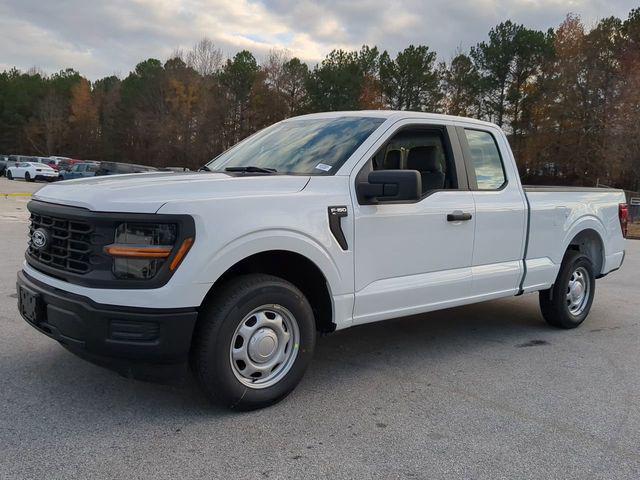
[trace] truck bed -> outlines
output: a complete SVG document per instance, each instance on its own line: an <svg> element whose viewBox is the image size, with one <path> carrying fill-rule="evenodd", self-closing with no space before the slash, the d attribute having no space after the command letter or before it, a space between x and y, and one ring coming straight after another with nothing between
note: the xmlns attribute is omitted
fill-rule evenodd
<svg viewBox="0 0 640 480"><path fill-rule="evenodd" d="M522 287L525 292L550 287L556 277L565 251L580 231L587 230L583 235L598 235L599 250L593 257L601 259L594 266L599 277L619 267L624 254L624 240L621 234L618 215L619 204L626 202L623 190L608 188L537 186L523 186L529 207L529 216L525 256L526 273Z"/></svg>
<svg viewBox="0 0 640 480"><path fill-rule="evenodd" d="M540 192L620 192L621 190L612 188L592 187L561 186L528 185L523 185L524 192L533 192L531 193Z"/></svg>

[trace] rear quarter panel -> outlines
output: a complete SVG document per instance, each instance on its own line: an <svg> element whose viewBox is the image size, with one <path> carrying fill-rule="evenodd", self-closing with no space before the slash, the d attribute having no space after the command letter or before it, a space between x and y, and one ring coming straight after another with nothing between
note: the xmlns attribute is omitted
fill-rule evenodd
<svg viewBox="0 0 640 480"><path fill-rule="evenodd" d="M530 206L530 218L529 241L526 258L527 264L527 275L524 286L526 291L549 287L554 282L564 255L571 241L581 232L587 229L595 230L601 238L603 248L602 269L596 274L604 274L620 266L624 250L624 242L618 218L618 204L626 202L623 191L594 189L572 190L533 188L525 188Z"/></svg>

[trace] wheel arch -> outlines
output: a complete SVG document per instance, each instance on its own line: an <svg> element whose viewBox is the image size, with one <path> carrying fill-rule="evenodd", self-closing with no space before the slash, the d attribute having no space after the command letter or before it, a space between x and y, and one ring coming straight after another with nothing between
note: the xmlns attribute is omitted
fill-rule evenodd
<svg viewBox="0 0 640 480"><path fill-rule="evenodd" d="M566 243L566 247L564 251L573 250L579 251L587 256L593 264L596 277L600 276L604 267L606 258L605 247L602 233L591 225L589 225L575 232ZM596 225L600 225L598 222Z"/></svg>
<svg viewBox="0 0 640 480"><path fill-rule="evenodd" d="M215 296L217 291L230 280L244 274L261 273L272 275L288 281L297 287L307 297L314 313L317 330L327 333L335 330L334 311L330 284L324 271L311 258L297 251L286 249L270 249L254 252L236 260L219 275L209 290L203 301L203 305Z"/></svg>

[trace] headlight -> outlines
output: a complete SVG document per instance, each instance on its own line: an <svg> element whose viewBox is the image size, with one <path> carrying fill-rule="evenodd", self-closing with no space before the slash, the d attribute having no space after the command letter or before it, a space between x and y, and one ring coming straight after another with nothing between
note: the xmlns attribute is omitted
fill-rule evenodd
<svg viewBox="0 0 640 480"><path fill-rule="evenodd" d="M144 280L153 278L167 261L169 261L177 239L177 226L173 224L153 224L121 223L116 229L113 245L105 246L105 251L113 257L113 275L119 279L140 279ZM171 270L175 269L188 250L183 248L185 242L189 241L188 248L194 239L190 238L185 240L179 250L171 261ZM179 252L183 253L177 258Z"/></svg>

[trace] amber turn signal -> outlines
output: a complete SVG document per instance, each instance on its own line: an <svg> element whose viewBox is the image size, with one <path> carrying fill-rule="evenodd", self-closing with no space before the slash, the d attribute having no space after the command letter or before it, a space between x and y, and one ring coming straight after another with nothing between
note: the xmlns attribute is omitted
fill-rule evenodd
<svg viewBox="0 0 640 480"><path fill-rule="evenodd" d="M105 246L106 253L114 257L131 258L166 258L170 255L172 248L171 246L138 246L116 245Z"/></svg>
<svg viewBox="0 0 640 480"><path fill-rule="evenodd" d="M170 266L170 270L173 271L177 268L190 249L194 241L195 240L191 237L185 239L171 262Z"/></svg>

